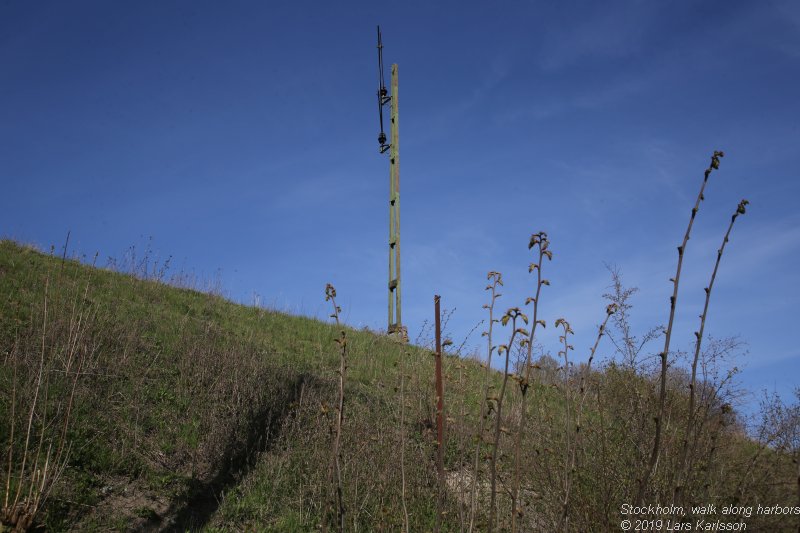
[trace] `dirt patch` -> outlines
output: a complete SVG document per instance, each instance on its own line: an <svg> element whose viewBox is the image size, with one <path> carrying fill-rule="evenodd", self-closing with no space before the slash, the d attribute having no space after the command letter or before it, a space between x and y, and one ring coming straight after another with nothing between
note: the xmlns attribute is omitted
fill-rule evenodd
<svg viewBox="0 0 800 533"><path fill-rule="evenodd" d="M105 497L94 509L93 514L101 516L114 516L117 521L126 524L127 530L142 531L153 531L157 529L163 515L167 512L170 506L168 499L147 488L138 480L130 480L126 478L112 478L101 488L101 492Z"/></svg>
<svg viewBox="0 0 800 533"><path fill-rule="evenodd" d="M108 479L100 490L102 499L85 518L83 526L78 525L77 530L85 529L97 517L101 517L105 526L124 530L144 533L198 531L211 520L220 505L222 494L238 483L257 462L261 454L269 451L276 440L287 417L292 416L297 402L308 389L318 386L316 378L306 373L283 381L278 390L254 410L245 427L232 436L217 457L208 458L202 465L194 464L195 477L190 477L185 465L169 465L164 473L173 479L157 490L148 486L144 480L120 477Z"/></svg>
<svg viewBox="0 0 800 533"><path fill-rule="evenodd" d="M308 388L316 386L315 377L304 373L287 384L279 401L271 401L255 413L246 429L244 442L234 441L229 443L215 472L203 478L192 480L188 498L175 502L166 510L158 530L164 532L196 530L206 525L216 512L221 502L222 494L241 480L256 463L261 455L270 450L278 437L285 419L293 413L294 406Z"/></svg>

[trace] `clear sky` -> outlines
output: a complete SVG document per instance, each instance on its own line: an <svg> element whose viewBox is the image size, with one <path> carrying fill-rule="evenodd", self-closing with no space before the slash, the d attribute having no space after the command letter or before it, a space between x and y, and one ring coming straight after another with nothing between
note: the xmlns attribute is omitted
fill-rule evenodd
<svg viewBox="0 0 800 533"><path fill-rule="evenodd" d="M791 1L579 2L30 2L2 0L0 8L0 234L46 248L62 246L68 230L73 252L121 257L129 246L150 247L158 258L173 256L173 266L212 276L218 269L228 296L250 304L256 292L263 303L295 313L327 317L324 284L335 283L349 325L386 328L388 204L388 160L377 152L375 25L382 24L386 65L399 63L404 317L413 340L433 313L433 294L441 294L445 308L457 308L449 326L457 345L484 315L486 271L501 270L507 283L499 307L519 306L534 289L527 243L531 232L548 231L555 259L544 267L552 285L543 290L541 313L549 324L539 340L556 353L555 319L564 316L574 324L576 359L584 361L606 303L601 298L610 280L605 263L617 264L628 284L640 287L634 310L637 328L666 323L677 250L712 151L725 150L720 170L712 175L687 252L673 347L689 351L718 245L740 198L752 201L746 216L738 220L718 274L706 330L715 337L738 335L750 345L740 360L742 382L750 391L775 390L786 396L800 381L800 352L794 335L799 299L800 201L800 4ZM602 344L599 356L611 356L609 344ZM479 328L467 346L480 344Z"/></svg>

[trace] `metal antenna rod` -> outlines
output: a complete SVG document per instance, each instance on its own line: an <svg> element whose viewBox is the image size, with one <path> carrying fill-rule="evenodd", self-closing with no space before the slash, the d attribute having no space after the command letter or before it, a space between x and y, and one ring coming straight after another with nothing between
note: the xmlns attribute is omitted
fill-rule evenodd
<svg viewBox="0 0 800 533"><path fill-rule="evenodd" d="M382 50L383 48L381 35L380 26L377 27L378 43L377 45L378 53L379 85L379 96L384 97L386 96L386 92L384 77L384 72L382 56Z"/></svg>
<svg viewBox="0 0 800 533"><path fill-rule="evenodd" d="M384 131L383 116L383 106L391 100L385 85L382 52L383 47L380 26L377 26L377 32L378 42L377 46L378 52L378 65L379 83L377 95L379 116L380 132L378 137L378 141L380 145L380 152L385 153L389 147L386 143L386 136Z"/></svg>

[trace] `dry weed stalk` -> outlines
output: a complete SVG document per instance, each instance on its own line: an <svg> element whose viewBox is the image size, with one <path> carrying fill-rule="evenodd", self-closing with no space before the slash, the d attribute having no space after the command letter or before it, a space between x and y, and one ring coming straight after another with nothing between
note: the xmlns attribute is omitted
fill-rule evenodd
<svg viewBox="0 0 800 533"><path fill-rule="evenodd" d="M337 528L340 533L344 533L345 515L345 509L343 499L343 482L341 468L342 455L341 450L341 440L344 412L345 388L345 381L347 346L346 332L342 329L339 337L335 341L339 347L340 358L339 375L339 386L333 442L332 447L333 481L336 487L337 509ZM335 288L329 282L325 289L325 301L331 301L333 308L333 312L330 316L335 319L336 325L340 327L340 320L339 316L341 309L335 302L336 292Z"/></svg>
<svg viewBox="0 0 800 533"><path fill-rule="evenodd" d="M45 282L40 356L33 396L30 406L25 441L22 451L23 457L16 483L16 489L13 501L9 506L9 497L11 492L12 468L15 444L13 440L17 391L17 368L15 364L14 381L12 388L12 396L13 400L11 414L12 418L11 435L8 454L9 460L6 488L3 508L0 514L0 524L6 524L14 527L15 531L25 531L30 528L39 509L41 491L37 491L35 496L31 498L32 492L38 484L40 477L42 483L47 482L50 453L43 469L39 469L38 452L30 478L26 480L26 469L31 449L31 440L34 430L33 423L37 410L40 393L42 389L42 379L45 373L46 343L46 336L48 325L48 300L50 284L50 276L48 275ZM42 420L42 426L40 436L40 445L45 432L46 414L46 398L44 399L45 410ZM19 501L27 480L29 486L28 495L24 500Z"/></svg>
<svg viewBox="0 0 800 533"><path fill-rule="evenodd" d="M518 333L527 337L529 333L523 328L517 328L517 320L520 319L528 325L528 317L520 309L515 307L508 310L501 320L501 325L506 326L511 320L512 328L509 344L498 346L498 354L505 354L505 361L502 385L499 395L488 398L493 404L489 403L489 412L494 408L495 414L494 438L492 444L492 451L490 461L490 492L490 512L488 528L489 533L493 532L497 515L496 502L497 458L501 433L508 431L502 425L502 409L509 373L509 365L510 351L514 345L515 338ZM527 338L522 340L527 343Z"/></svg>
<svg viewBox="0 0 800 533"><path fill-rule="evenodd" d="M405 457L406 440L405 423L405 360L409 355L407 350L401 358L403 362L400 366L399 370L400 376L400 437L401 441L400 446L401 487L401 496L403 512L403 532L409 533L409 517L406 498L406 480Z"/></svg>
<svg viewBox="0 0 800 533"><path fill-rule="evenodd" d="M638 357L646 346L652 341L659 337L664 332L664 328L660 326L652 327L640 337L633 334L630 321L630 312L633 306L630 300L638 291L638 287L624 287L621 271L615 266L605 265L612 277L611 292L605 293L602 297L615 306L612 323L620 335L617 339L611 331L605 330L606 334L618 353L622 356L624 365L632 369L636 369L638 365Z"/></svg>
<svg viewBox="0 0 800 533"><path fill-rule="evenodd" d="M598 329L598 334L593 345L586 365L581 374L579 389L579 401L577 407L575 426L575 439L570 454L566 470L565 493L561 518L564 531L569 531L569 507L572 485L572 477L576 469L577 453L580 444L583 408L587 394L586 381L591 371L591 366L601 339L604 335L609 318L617 311L617 305L612 303L607 306L605 319ZM562 319L565 326L564 336L565 352L570 348L566 341L566 335L571 329L566 321ZM571 430L567 427L567 439ZM556 326L560 325L557 320ZM569 411L569 401L567 407ZM569 440L567 443L569 449Z"/></svg>
<svg viewBox="0 0 800 533"><path fill-rule="evenodd" d="M729 238L734 224L738 216L745 214L749 201L743 198L739 203L731 219L721 245L717 252L715 264L708 286L704 288L705 296L704 308L700 318L700 326L698 331L694 332L696 338L689 389L688 410L683 443L678 466L676 470L677 478L674 488L673 496L674 500L680 499L686 472L690 440L696 420L695 419L696 387L697 367L700 356L702 342L711 294L724 250Z"/></svg>
<svg viewBox="0 0 800 533"><path fill-rule="evenodd" d="M78 383L87 365L96 355L96 347L87 340L89 327L95 315L94 307L86 306L91 275L87 277L83 290L78 289L71 304L56 302L54 312L49 309L56 296L52 295L51 276L49 272L45 278L40 339L30 340L38 344L38 360L33 368L24 368L20 377L20 365L29 366L24 353L28 350L24 338L17 337L9 358L13 368L10 413L10 430L7 455L8 459L3 505L0 509L0 524L11 527L15 531L25 531L31 528L67 464L70 448L68 436ZM17 411L29 400L24 443L15 442L15 435ZM62 324L57 313L62 306L71 310ZM23 457L18 472L13 472L14 457L21 453ZM66 327L66 338L62 339L58 330ZM34 380L28 383L25 378L31 376ZM63 393L58 393L59 386L63 388ZM50 376L56 376L52 384Z"/></svg>
<svg viewBox="0 0 800 533"><path fill-rule="evenodd" d="M668 324L666 331L664 348L660 354L661 363L660 386L658 405L658 412L654 419L655 423L655 433L652 451L644 474L641 478L637 495L634 502L634 506L639 506L643 502L649 481L655 469L659 457L666 403L668 358L675 313L683 259L695 218L700 206L700 202L704 200L704 191L709 178L713 170L719 169L720 159L725 154L721 151L715 151L711 158L711 162L704 174L704 179L691 214L689 223L682 242L678 249L678 261L675 277L670 280L673 284L673 293L670 299L670 312Z"/></svg>
<svg viewBox="0 0 800 533"><path fill-rule="evenodd" d="M475 436L475 445L473 471L473 477L470 492L469 524L468 529L469 533L473 532L475 515L477 486L479 475L480 451L488 415L486 411L489 400L489 390L491 370L491 356L496 347L492 345L493 325L500 321L494 318L493 312L496 299L502 295L497 292L497 287L503 285L501 273L492 271L487 274L488 284L484 290L491 291L490 303L483 306L489 313L488 329L481 335L487 337L487 352L484 375L483 391L480 411L479 426Z"/></svg>
<svg viewBox="0 0 800 533"><path fill-rule="evenodd" d="M550 286L550 282L542 277L543 258L552 259L552 253L549 249L549 241L545 232L542 231L531 236L528 246L529 250L536 247L538 251L537 261L529 265L529 272L537 271L537 280L535 296L526 298L525 305L533 303L533 319L530 331L525 342L527 349L524 371L524 375L519 377L519 384L521 395L520 415L514 443L514 465L511 497L512 503L512 509L511 532L515 533L517 529L517 518L522 516L522 510L519 504L519 496L521 469L520 465L521 457L521 443L525 428L527 416L527 395L533 366L532 355L536 329L538 325L545 327L545 321L538 318L538 307L542 285Z"/></svg>
<svg viewBox="0 0 800 533"><path fill-rule="evenodd" d="M568 531L569 527L569 520L567 511L569 497L571 486L571 477L572 471L570 463L570 458L572 447L570 441L570 413L572 408L571 401L571 387L569 381L569 376L570 372L568 355L570 350L574 350L573 346L569 344L569 335L575 334L567 320L563 318L558 318L555 323L555 327L562 327L563 333L559 338L563 345L563 350L559 350L559 355L563 355L564 359L563 373L564 371L565 421L564 474L563 478L564 488L564 499L562 505L562 514L561 518L564 531Z"/></svg>

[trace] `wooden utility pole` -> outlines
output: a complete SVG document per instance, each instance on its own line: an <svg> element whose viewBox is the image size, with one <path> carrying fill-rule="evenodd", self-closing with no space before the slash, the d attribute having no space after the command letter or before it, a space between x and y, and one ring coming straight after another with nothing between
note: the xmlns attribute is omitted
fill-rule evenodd
<svg viewBox="0 0 800 533"><path fill-rule="evenodd" d="M391 70L390 155L390 184L389 259L389 283L388 332L404 339L408 336L402 324L401 305L401 274L400 251L400 174L399 141L398 81L398 64L393 64Z"/></svg>
<svg viewBox="0 0 800 533"><path fill-rule="evenodd" d="M383 78L382 45L380 29L378 26L378 56L379 78L378 102L381 131L378 138L381 153L389 152L390 165L389 220L389 257L388 280L388 318L387 333L402 341L407 342L407 330L402 324L401 303L400 232L400 171L399 148L399 109L398 64L393 64L391 68L391 94L386 89ZM386 136L383 130L383 106L390 103L390 124L389 145L386 144Z"/></svg>

